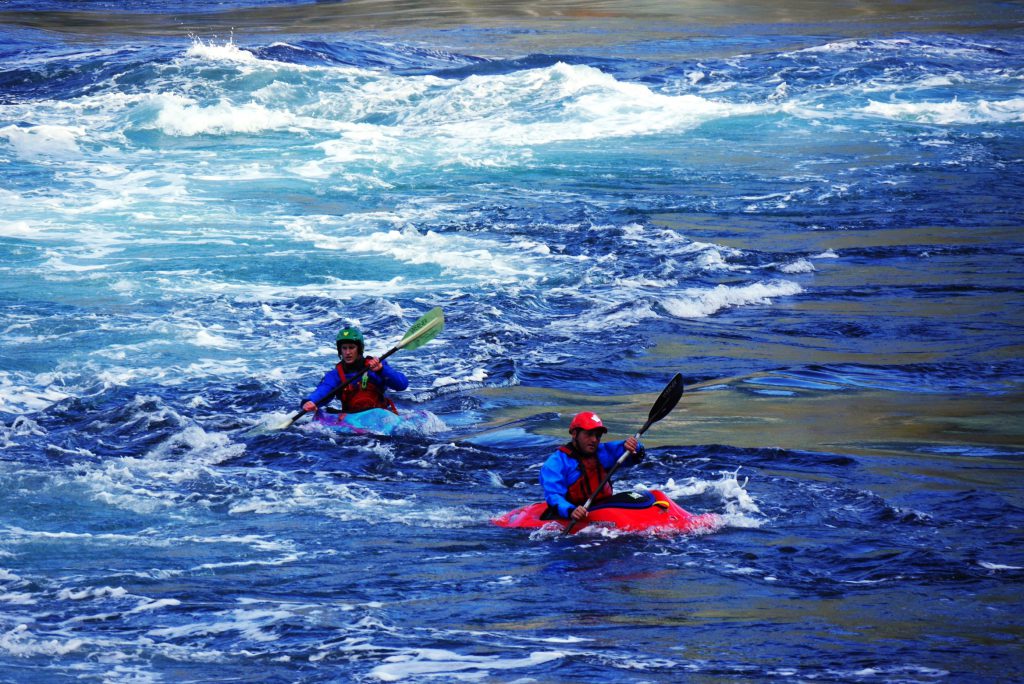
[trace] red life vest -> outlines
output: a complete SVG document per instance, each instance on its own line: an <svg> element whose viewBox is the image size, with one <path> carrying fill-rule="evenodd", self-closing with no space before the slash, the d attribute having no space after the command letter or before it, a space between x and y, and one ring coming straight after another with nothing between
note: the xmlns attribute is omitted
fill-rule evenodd
<svg viewBox="0 0 1024 684"><path fill-rule="evenodd" d="M397 409L393 401L385 396L383 386L370 380L368 376L364 374L361 379L350 384L342 390L339 397L342 403L342 410L346 413L356 413L375 408L382 408L397 414ZM343 385L347 381L342 362L338 363L336 369Z"/></svg>
<svg viewBox="0 0 1024 684"><path fill-rule="evenodd" d="M568 445L559 447L559 450L577 461L581 476L569 487L565 497L570 503L579 506L585 503L607 475L607 471L596 456L585 458L578 456L572 448ZM595 502L612 496L613 491L609 480L594 498Z"/></svg>

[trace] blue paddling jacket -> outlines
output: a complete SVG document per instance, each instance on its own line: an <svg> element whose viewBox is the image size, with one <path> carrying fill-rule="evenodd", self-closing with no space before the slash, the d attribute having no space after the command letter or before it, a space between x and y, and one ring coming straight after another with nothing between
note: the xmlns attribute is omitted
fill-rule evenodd
<svg viewBox="0 0 1024 684"><path fill-rule="evenodd" d="M401 391L408 387L408 381L405 375L389 366L386 361L382 361L382 367L380 373L367 370L361 379L353 382L340 392L343 412L353 413L375 408L383 408L397 413L393 402L383 395L386 389ZM350 366L347 371L340 362L334 369L326 373L316 389L302 402L311 401L320 406L330 401L336 394L337 389L348 379L356 377L363 366Z"/></svg>
<svg viewBox="0 0 1024 684"><path fill-rule="evenodd" d="M608 471L625 452L624 440L598 444L596 469L588 469L574 453L571 444L560 448L548 457L541 469L540 483L543 488L546 502L551 506L556 507L562 517L568 518L576 507L585 503L591 492L604 478ZM623 466L631 466L642 462L645 451L641 443L637 452L623 462ZM595 500L611 495L610 483Z"/></svg>

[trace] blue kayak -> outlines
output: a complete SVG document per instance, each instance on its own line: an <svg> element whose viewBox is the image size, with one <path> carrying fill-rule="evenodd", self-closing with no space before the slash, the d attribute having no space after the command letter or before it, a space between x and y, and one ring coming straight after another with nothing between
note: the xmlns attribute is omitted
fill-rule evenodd
<svg viewBox="0 0 1024 684"><path fill-rule="evenodd" d="M399 414L383 409L371 409L356 413L329 413L319 409L313 417L314 422L328 429L349 434L386 436L395 434L422 433L434 432L445 429L443 423L434 415L425 411L412 411Z"/></svg>

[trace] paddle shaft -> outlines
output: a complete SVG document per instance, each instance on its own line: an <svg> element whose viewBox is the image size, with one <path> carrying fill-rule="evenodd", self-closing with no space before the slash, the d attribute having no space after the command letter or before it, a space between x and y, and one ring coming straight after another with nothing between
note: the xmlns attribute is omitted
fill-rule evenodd
<svg viewBox="0 0 1024 684"><path fill-rule="evenodd" d="M597 495L610 481L612 476L615 472L634 452L627 450L616 461L596 489L582 506L585 510L589 511L589 508ZM569 534L579 521L577 520L571 520L569 525L564 529L563 534ZM638 440L649 425L645 425L641 430L633 436Z"/></svg>

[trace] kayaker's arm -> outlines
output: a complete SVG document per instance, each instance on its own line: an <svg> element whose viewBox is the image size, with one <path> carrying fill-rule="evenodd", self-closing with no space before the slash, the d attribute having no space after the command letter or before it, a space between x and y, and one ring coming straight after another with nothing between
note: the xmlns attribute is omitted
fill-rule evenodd
<svg viewBox="0 0 1024 684"><path fill-rule="evenodd" d="M588 517L589 513L588 509L581 505L575 507L572 511L569 517L575 521L579 521L584 519Z"/></svg>
<svg viewBox="0 0 1024 684"><path fill-rule="evenodd" d="M400 372L394 369L385 361L380 361L374 357L366 357L366 365L367 369L377 374L383 381L387 388L397 391L404 391L408 386L408 380L406 376Z"/></svg>
<svg viewBox="0 0 1024 684"><path fill-rule="evenodd" d="M302 402L302 409L307 412L314 411L321 405L330 401L333 397L337 388L340 383L340 378L336 370L332 370L327 372L315 390L306 398Z"/></svg>
<svg viewBox="0 0 1024 684"><path fill-rule="evenodd" d="M628 467L639 464L643 459L645 455L645 449L642 443L632 436L625 440L609 442L601 445L598 451L598 456L602 464L606 468L610 468L628 451L632 452L630 456L626 458L622 465Z"/></svg>
<svg viewBox="0 0 1024 684"><path fill-rule="evenodd" d="M633 436L623 442L624 451L629 451L633 455L626 459L624 465L633 466L641 463L646 454L645 448L641 442Z"/></svg>
<svg viewBox="0 0 1024 684"><path fill-rule="evenodd" d="M560 516L568 518L577 507L564 497L568 492L565 474L560 472L554 463L549 460L542 467L540 475L540 481L545 495L545 499L548 504L556 507Z"/></svg>

